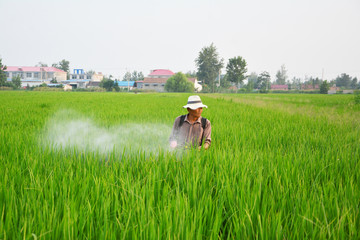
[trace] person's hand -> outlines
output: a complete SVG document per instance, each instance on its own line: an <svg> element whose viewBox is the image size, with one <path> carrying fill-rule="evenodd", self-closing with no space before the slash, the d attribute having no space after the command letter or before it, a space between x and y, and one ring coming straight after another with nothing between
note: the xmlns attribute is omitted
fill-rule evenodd
<svg viewBox="0 0 360 240"><path fill-rule="evenodd" d="M177 147L177 141L171 141L170 143L170 147L174 149L175 148Z"/></svg>
<svg viewBox="0 0 360 240"><path fill-rule="evenodd" d="M204 145L204 149L207 150L209 148L210 144L209 143L205 143Z"/></svg>

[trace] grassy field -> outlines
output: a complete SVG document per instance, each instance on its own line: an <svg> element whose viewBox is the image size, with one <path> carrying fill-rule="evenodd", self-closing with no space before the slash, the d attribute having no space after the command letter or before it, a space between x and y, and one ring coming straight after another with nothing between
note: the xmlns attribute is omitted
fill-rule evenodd
<svg viewBox="0 0 360 240"><path fill-rule="evenodd" d="M354 104L353 96L343 95L260 95L256 94L238 95L213 94L201 95L203 102L210 107L202 114L212 122L212 145L208 151L189 150L180 154L168 151L166 144L174 119L185 112L181 107L186 104L188 94L148 94L57 92L0 92L0 239L190 239L217 238L302 239L360 239L360 107ZM60 143L67 145L61 149Z"/></svg>

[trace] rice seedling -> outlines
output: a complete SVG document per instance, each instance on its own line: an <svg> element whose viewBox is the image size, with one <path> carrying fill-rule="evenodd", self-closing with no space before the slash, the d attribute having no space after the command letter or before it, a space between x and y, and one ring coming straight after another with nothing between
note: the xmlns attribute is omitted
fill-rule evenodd
<svg viewBox="0 0 360 240"><path fill-rule="evenodd" d="M185 112L181 107L186 101L188 94L151 94L56 92L0 92L0 239L28 238L103 239L128 239L132 238L151 239L255 238L268 239L359 239L360 219L359 211L360 199L360 142L359 107L353 104L353 96L295 95L201 95L202 99L209 107L202 114L212 122L212 145L208 151L198 151L191 149L180 154L169 151L166 146L168 135L175 118Z"/></svg>

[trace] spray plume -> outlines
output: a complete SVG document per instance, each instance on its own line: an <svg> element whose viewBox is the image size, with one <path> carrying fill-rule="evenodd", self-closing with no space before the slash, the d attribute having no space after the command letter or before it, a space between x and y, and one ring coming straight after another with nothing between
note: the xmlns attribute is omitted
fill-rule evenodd
<svg viewBox="0 0 360 240"><path fill-rule="evenodd" d="M170 150L168 141L171 131L171 127L163 124L155 124L151 123L145 124L127 124L119 125L107 128L99 125L89 118L86 118L71 110L63 110L56 113L47 123L43 132L42 143L55 149L60 150L71 150L76 149L77 151L98 153L107 155L114 151L116 151L128 154L135 153L157 154L158 150L166 151Z"/></svg>

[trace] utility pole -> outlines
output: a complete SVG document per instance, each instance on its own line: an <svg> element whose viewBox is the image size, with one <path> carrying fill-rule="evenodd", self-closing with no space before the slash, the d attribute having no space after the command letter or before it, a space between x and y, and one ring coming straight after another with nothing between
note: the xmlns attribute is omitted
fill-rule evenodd
<svg viewBox="0 0 360 240"><path fill-rule="evenodd" d="M219 75L218 73L219 79L219 88L221 86L220 79L221 69L219 69Z"/></svg>

